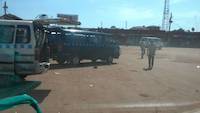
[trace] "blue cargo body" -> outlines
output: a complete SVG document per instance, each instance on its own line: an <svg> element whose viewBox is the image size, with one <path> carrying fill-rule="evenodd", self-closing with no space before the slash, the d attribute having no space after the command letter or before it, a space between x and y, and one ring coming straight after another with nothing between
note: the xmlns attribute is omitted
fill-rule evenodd
<svg viewBox="0 0 200 113"><path fill-rule="evenodd" d="M48 38L50 49L51 58L55 59L56 60L61 64L66 63L79 64L80 61L84 59L88 59L94 61L100 59L104 61L107 61L107 63L112 63L114 57L115 58L119 58L120 54L120 48L118 44L114 39L113 41L112 35L104 33L87 31L83 30L68 29L58 28L49 28L48 31L49 31Z"/></svg>

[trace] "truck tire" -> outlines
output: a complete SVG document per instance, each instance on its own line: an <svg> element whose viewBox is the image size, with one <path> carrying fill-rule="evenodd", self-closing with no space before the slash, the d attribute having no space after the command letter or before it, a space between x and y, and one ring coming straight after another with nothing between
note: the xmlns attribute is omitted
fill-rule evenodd
<svg viewBox="0 0 200 113"><path fill-rule="evenodd" d="M92 63L96 63L97 59L92 59Z"/></svg>
<svg viewBox="0 0 200 113"><path fill-rule="evenodd" d="M78 56L74 56L72 59L71 63L74 65L76 65L80 64L80 58Z"/></svg>
<svg viewBox="0 0 200 113"><path fill-rule="evenodd" d="M57 60L58 64L62 65L63 63L64 65L65 61L64 59L57 59L56 62Z"/></svg>
<svg viewBox="0 0 200 113"><path fill-rule="evenodd" d="M114 57L111 56L107 57L106 61L108 64L112 64L113 62L113 58Z"/></svg>

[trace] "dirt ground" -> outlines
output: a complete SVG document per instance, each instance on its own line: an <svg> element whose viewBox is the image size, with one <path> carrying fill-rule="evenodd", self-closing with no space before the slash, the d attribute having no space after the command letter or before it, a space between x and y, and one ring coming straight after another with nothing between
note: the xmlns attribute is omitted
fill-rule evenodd
<svg viewBox="0 0 200 113"><path fill-rule="evenodd" d="M65 66L61 66L55 63L52 64L51 68L48 72L41 75L28 77L27 79L30 80L42 81L41 85L29 94L37 99L44 113L184 113L194 113L200 106L200 65L200 49L182 48L164 48L156 53L154 70L148 71L143 70L147 67L147 55L144 60L140 59L140 48L131 46L122 46L120 59L116 59L112 65L106 65L102 63L92 63L85 61L77 67ZM20 106L4 112L2 113L33 113L33 109L25 105Z"/></svg>

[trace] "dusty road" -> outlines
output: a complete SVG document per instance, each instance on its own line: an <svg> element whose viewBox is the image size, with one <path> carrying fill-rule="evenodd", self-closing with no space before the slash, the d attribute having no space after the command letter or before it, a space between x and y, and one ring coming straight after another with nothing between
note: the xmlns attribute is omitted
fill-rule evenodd
<svg viewBox="0 0 200 113"><path fill-rule="evenodd" d="M46 73L41 75L28 77L27 80L33 80L42 81L41 85L30 93L33 96L40 102L40 105L44 113L181 113L200 108L200 67L198 70L197 66L200 65L200 49L178 48L165 48L157 53L155 61L155 68L151 71L144 71L143 68L147 66L147 58L140 60L140 52L138 47L121 47L122 51L120 59L113 61L116 63L112 65L106 65L99 63L94 64L85 62L78 67L60 66L56 64L53 64L51 69ZM25 105L3 112L4 113L22 113L31 113L32 109ZM97 65L97 69L93 67Z"/></svg>

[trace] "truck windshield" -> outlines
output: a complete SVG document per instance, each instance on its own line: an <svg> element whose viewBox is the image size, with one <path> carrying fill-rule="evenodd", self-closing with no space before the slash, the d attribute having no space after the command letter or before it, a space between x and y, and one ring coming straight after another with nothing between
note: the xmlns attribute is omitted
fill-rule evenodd
<svg viewBox="0 0 200 113"><path fill-rule="evenodd" d="M0 25L0 43L12 43L13 42L14 30L14 26L4 25Z"/></svg>

